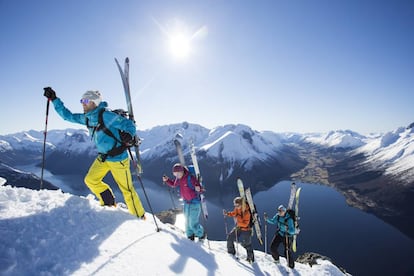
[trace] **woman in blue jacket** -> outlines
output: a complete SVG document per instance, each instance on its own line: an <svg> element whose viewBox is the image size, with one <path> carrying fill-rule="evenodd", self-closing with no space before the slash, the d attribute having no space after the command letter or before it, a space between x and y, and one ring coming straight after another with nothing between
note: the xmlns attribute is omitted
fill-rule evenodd
<svg viewBox="0 0 414 276"><path fill-rule="evenodd" d="M282 204L278 208L278 213L274 217L270 219L266 218L266 221L271 224L277 225L277 229L270 246L271 253L275 263L279 263L279 257L278 248L281 242L283 243L286 254L287 261L290 268L294 268L294 261L290 247L292 243L293 235L295 234L295 230L293 218L287 212L286 208Z"/></svg>
<svg viewBox="0 0 414 276"><path fill-rule="evenodd" d="M102 180L110 170L115 181L118 185L124 197L124 199L130 213L140 218L145 218L145 212L140 199L133 186L130 168L130 163L127 151L125 146L131 143L136 132L135 124L131 121L113 112L104 112L107 106L106 102L102 101L102 97L99 91L88 91L84 93L80 101L83 108L84 113L73 113L65 107L63 103L52 88L46 87L44 90L44 96L51 100L57 113L65 120L87 126L91 139L95 144L98 152L98 156L92 164L87 174L84 179L85 183L98 199L101 205L116 206L115 198L109 185Z"/></svg>

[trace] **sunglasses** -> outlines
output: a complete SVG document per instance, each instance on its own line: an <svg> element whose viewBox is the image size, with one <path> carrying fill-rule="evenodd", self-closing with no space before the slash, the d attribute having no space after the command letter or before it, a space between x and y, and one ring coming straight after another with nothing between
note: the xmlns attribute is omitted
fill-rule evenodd
<svg viewBox="0 0 414 276"><path fill-rule="evenodd" d="M92 101L91 100L86 98L82 98L80 101L81 104L88 104Z"/></svg>

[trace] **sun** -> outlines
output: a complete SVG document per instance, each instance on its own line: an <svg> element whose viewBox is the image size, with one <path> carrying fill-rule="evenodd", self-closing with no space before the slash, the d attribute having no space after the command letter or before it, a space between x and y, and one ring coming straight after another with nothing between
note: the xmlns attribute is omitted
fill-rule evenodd
<svg viewBox="0 0 414 276"><path fill-rule="evenodd" d="M173 57L179 59L184 59L188 57L190 55L191 51L191 37L181 32L177 32L169 35L169 49Z"/></svg>
<svg viewBox="0 0 414 276"><path fill-rule="evenodd" d="M179 19L174 19L170 22L166 24L161 24L156 18L152 18L155 24L158 26L162 33L166 38L166 47L173 58L177 60L187 60L190 56L198 51L192 49L197 47L198 43L202 40L207 36L208 32L207 26L204 25L198 28L189 27L186 23Z"/></svg>

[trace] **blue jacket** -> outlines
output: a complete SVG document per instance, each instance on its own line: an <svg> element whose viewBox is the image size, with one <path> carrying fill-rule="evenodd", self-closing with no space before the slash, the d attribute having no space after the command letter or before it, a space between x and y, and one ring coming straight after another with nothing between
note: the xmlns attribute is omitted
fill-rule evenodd
<svg viewBox="0 0 414 276"><path fill-rule="evenodd" d="M52 102L57 113L65 120L75 123L86 125L86 117L90 121L87 123L91 126L98 126L98 118L100 110L107 108L107 102L101 102L97 108L87 113L73 113L65 107L62 101L58 97ZM113 112L103 112L103 120L107 128L121 141L118 130L126 131L133 137L136 133L136 128L133 122ZM104 133L104 131L96 131L92 128L88 128L91 139L94 142L99 153L105 154L115 146L121 145L113 138ZM126 159L128 156L127 150L122 153L112 157L108 156L106 160L111 161L120 161Z"/></svg>
<svg viewBox="0 0 414 276"><path fill-rule="evenodd" d="M277 213L273 218L265 220L269 223L275 225L277 224L277 230L279 235L284 237L287 233L288 236L293 236L295 233L295 229L293 220L291 216L287 213L285 213L285 216L279 216Z"/></svg>

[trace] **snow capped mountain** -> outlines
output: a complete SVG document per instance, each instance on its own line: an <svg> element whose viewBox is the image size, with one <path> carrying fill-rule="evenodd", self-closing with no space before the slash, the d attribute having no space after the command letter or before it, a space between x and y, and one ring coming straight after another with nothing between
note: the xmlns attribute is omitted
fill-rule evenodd
<svg viewBox="0 0 414 276"><path fill-rule="evenodd" d="M368 157L364 164L368 164L373 167L382 168L385 170L385 174L394 176L406 183L412 183L414 176L414 172L413 168L414 164L414 129L410 128L399 128L394 131L389 132L376 138L372 139L370 143L360 148L355 152L364 154Z"/></svg>
<svg viewBox="0 0 414 276"><path fill-rule="evenodd" d="M172 150L174 152L173 139L182 137L186 137L185 138L187 142L193 142L196 146L202 141L210 134L208 129L196 124L191 124L184 122L180 124L174 124L166 126L158 126L148 130L142 131L138 131L138 136L142 139L142 143L140 147L141 154L142 158L146 159L150 159L171 154Z"/></svg>
<svg viewBox="0 0 414 276"><path fill-rule="evenodd" d="M222 126L209 130L198 125L189 124L185 123L161 127L156 127L145 132L139 132L140 136L143 140L141 149L143 159L148 159L169 154L175 149L171 145L172 141L177 138L184 140L184 146L187 151L189 143L194 143L198 150L203 152L202 156L232 163L236 162L243 163L248 162L245 167L250 168L255 159L264 161L271 155L277 153L278 148L282 146L280 137L277 134L268 132L261 133L253 130L247 126L243 125L230 125Z"/></svg>
<svg viewBox="0 0 414 276"><path fill-rule="evenodd" d="M136 219L121 208L103 207L91 196L85 197L74 196L60 191L51 191L45 190L37 191L21 188L15 188L0 185L0 246L2 254L0 260L0 275L241 275L289 275L293 274L304 275L345 275L328 260L318 259L311 265L296 262L294 271L287 268L286 260L282 257L280 264L274 264L270 255L260 251L255 251L256 262L252 265L245 261L245 250L240 250L240 260L236 260L227 253L225 241L210 241L210 249L207 244L189 241L177 227L157 221L163 230L156 232L154 223L148 212L146 221Z"/></svg>
<svg viewBox="0 0 414 276"><path fill-rule="evenodd" d="M251 170L256 160L265 161L272 156L277 155L279 148L283 146L280 141L280 137L276 134L271 135L269 132L263 134L253 130L247 126L243 125L227 125L222 127L218 127L210 131L209 135L205 141L199 146L201 151L205 151L207 156L212 157L232 163L238 161L245 164L244 165L247 170Z"/></svg>
<svg viewBox="0 0 414 276"><path fill-rule="evenodd" d="M220 126L210 130L199 125L184 122L165 126L158 126L148 130L137 132L143 141L140 148L142 158L148 165L150 170L155 166L161 166L165 172L172 163L177 161L173 141L177 137L181 137L185 155L189 158L189 144L194 143L201 163L206 162L212 170L218 167L227 167L219 178L224 180L240 169L247 171L259 169L263 166L279 167L279 171L291 166L294 170L298 170L305 165L291 145L306 147L306 143L329 149L339 149L347 151L351 156L362 152L366 157L365 163L382 168L386 173L410 182L414 173L407 173L412 167L413 138L412 129L399 128L388 133L365 136L349 130L341 130L324 133L316 133L308 134L263 132L255 131L245 125L230 125ZM47 146L48 168L53 172L63 172L62 157L67 163L73 161L71 167L74 173L95 157L96 151L85 129L50 130L47 135ZM10 165L27 162L40 162L44 136L43 132L30 130L32 131L0 136L0 159ZM287 178L292 171L288 171L284 174ZM81 156L82 162L74 161Z"/></svg>
<svg viewBox="0 0 414 276"><path fill-rule="evenodd" d="M335 148L351 149L361 147L367 143L367 137L364 136L352 131L348 130L339 130L337 131L331 131L327 133L320 134L320 133L315 134L311 134L305 135L304 141L306 141L315 144L321 145L326 147Z"/></svg>

